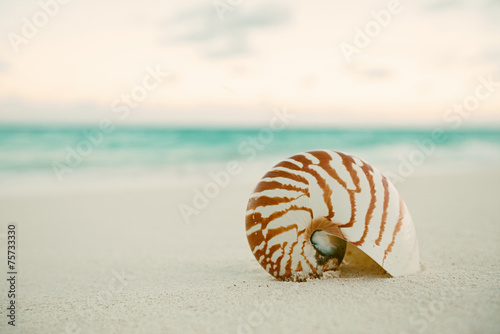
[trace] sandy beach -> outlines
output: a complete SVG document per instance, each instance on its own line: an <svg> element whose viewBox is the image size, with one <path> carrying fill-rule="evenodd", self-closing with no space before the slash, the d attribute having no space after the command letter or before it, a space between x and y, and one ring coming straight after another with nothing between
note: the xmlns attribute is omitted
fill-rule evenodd
<svg viewBox="0 0 500 334"><path fill-rule="evenodd" d="M189 199L199 182L168 187L154 186L130 189L85 190L63 193L3 196L0 201L0 214L3 254L8 221L18 223L18 301L15 333L333 333L498 333L500 327L500 171L491 170L416 175L397 185L411 212L417 229L421 253L422 269L420 273L394 279L376 267L342 266L340 271L330 277L299 283L277 281L263 270L251 254L244 232L244 215L247 199L257 180L249 177L235 179L189 224L183 221L178 210L179 203ZM6 285L2 283L1 332L12 331L6 324Z"/></svg>

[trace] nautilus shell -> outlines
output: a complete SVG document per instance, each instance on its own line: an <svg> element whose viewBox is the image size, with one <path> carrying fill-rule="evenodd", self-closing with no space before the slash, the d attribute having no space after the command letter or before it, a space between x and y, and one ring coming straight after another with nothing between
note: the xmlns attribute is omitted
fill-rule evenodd
<svg viewBox="0 0 500 334"><path fill-rule="evenodd" d="M324 272L337 269L346 253L367 256L372 259L394 277L414 273L419 270L419 253L415 229L406 205L391 182L376 169L359 158L344 153L325 150L318 150L295 155L279 163L266 173L256 187L248 202L246 217L246 233L251 250L257 260L268 273L281 280L301 280L305 278L322 276Z"/></svg>

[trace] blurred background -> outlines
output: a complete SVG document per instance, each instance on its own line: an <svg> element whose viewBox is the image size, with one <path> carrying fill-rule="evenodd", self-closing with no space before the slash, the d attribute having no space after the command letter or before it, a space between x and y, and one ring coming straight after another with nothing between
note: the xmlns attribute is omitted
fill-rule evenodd
<svg viewBox="0 0 500 334"><path fill-rule="evenodd" d="M500 159L500 0L363 1L183 1L69 1L43 0L15 2L0 1L0 148L0 195L71 187L126 186L133 184L158 184L158 179L167 180L165 185L186 178L202 182L208 178L207 171L222 169L227 161L235 160L244 166L243 175L253 172L260 175L277 161L300 151L324 148L350 152L372 162L384 171L400 175L404 164L411 164L415 172L440 169L448 172L462 167L499 166ZM439 141L433 135L436 131L444 134Z"/></svg>
<svg viewBox="0 0 500 334"><path fill-rule="evenodd" d="M332 328L349 333L423 332L446 333L467 332L498 333L500 228L500 0L312 0L188 0L182 1L132 0L0 0L0 248L7 244L7 224L18 223L19 266L18 333L219 333L242 332L241 327L269 297L280 291L255 333L298 332L306 324L317 333L332 333ZM345 270L345 281L319 280L299 286L275 281L262 270L248 247L244 225L247 201L259 179L276 163L299 152L320 149L342 150L370 162L393 181L407 204L417 227L423 272L403 279L379 279L387 275ZM4 333L7 298L7 284L1 284L0 333Z"/></svg>

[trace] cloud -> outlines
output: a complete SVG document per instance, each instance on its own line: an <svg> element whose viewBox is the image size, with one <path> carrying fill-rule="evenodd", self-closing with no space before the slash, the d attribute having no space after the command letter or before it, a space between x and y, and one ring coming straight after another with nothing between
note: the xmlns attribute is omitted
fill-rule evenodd
<svg viewBox="0 0 500 334"><path fill-rule="evenodd" d="M7 62L3 61L4 60L0 58L0 73L4 73L8 71L9 65Z"/></svg>
<svg viewBox="0 0 500 334"><path fill-rule="evenodd" d="M437 13L442 11L461 10L473 11L476 10L482 12L484 16L490 19L493 19L493 22L498 23L498 17L500 5L500 0L478 0L474 1L456 0L431 0L433 1L424 2L422 6L424 10Z"/></svg>
<svg viewBox="0 0 500 334"><path fill-rule="evenodd" d="M381 82L394 79L397 75L397 69L392 66L390 62L381 60L367 58L363 58L358 61L344 66L344 70L346 74L364 82Z"/></svg>
<svg viewBox="0 0 500 334"><path fill-rule="evenodd" d="M387 69L371 69L366 73L367 75L368 76L375 79L389 78L392 76L393 72Z"/></svg>
<svg viewBox="0 0 500 334"><path fill-rule="evenodd" d="M440 1L435 1L424 4L424 8L430 11L437 11L453 9L457 7L458 6L459 7L463 5L463 2L459 0L444 0Z"/></svg>
<svg viewBox="0 0 500 334"><path fill-rule="evenodd" d="M219 16L215 8L211 6L206 6L181 12L176 16L166 22L167 30L174 29L182 29L182 31L174 36L166 39L165 44L191 44L196 43L200 51L205 57L212 58L218 58L238 56L250 53L252 48L249 42L249 35L258 29L267 28L284 24L289 20L290 16L288 9L281 6L271 5L252 9L242 5L229 12L225 12L223 21Z"/></svg>
<svg viewBox="0 0 500 334"><path fill-rule="evenodd" d="M500 22L498 19L500 14L500 0L490 0L490 1L486 3L485 13L485 17L488 19L492 22L494 22L496 26L499 26L499 22Z"/></svg>

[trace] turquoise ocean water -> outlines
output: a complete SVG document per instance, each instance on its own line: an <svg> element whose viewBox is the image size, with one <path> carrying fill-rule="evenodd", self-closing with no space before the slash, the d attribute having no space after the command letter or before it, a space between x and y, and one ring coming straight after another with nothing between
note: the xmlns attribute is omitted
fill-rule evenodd
<svg viewBox="0 0 500 334"><path fill-rule="evenodd" d="M347 152L358 156L376 165L394 169L403 159L409 159L412 152L416 158L425 157L425 166L452 165L458 168L462 165L500 165L500 129L485 128L448 130L438 142L432 135L434 128L424 129L371 128L291 129L272 131L268 128L240 129L145 127L118 127L105 133L96 128L71 126L11 126L0 126L0 181L28 178L37 175L53 175L55 180L56 170L71 169L71 173L63 173L64 179L77 175L134 173L137 178L154 171L168 171L178 175L195 175L206 169L217 168L228 161L235 160L245 164L260 164L268 166L298 152L317 149L330 149Z"/></svg>

